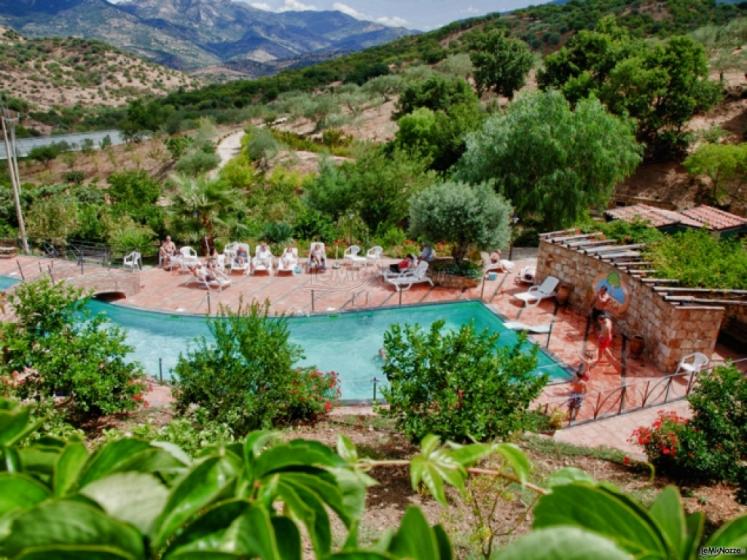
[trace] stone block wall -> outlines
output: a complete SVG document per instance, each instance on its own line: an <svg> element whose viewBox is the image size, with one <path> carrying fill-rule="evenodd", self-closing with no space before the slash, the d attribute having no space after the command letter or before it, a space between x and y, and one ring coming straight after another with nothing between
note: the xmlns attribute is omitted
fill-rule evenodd
<svg viewBox="0 0 747 560"><path fill-rule="evenodd" d="M682 357L695 352L701 352L709 356L713 352L724 315L724 307L688 306L675 306L668 302L648 285L612 265L573 249L541 239L537 261L537 283L551 275L572 286L569 302L583 314L589 314L593 297L593 282L601 275L606 275L615 270L620 276L630 298L630 306L614 321L616 334L624 334L629 337L639 335L643 337L645 346L644 355L664 372L673 373Z"/></svg>

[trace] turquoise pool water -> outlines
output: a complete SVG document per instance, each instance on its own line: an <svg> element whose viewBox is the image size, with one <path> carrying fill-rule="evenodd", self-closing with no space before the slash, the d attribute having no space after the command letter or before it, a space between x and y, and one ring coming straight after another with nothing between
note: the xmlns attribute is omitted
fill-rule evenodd
<svg viewBox="0 0 747 560"><path fill-rule="evenodd" d="M0 291L6 290L19 282L20 281L12 277L6 276L0 276Z"/></svg>
<svg viewBox="0 0 747 560"><path fill-rule="evenodd" d="M385 382L378 353L383 344L383 335L389 326L396 323L417 323L426 328L439 319L444 319L448 328L456 328L473 320L479 330L487 328L500 334L499 345L513 344L518 334L505 328L501 319L478 301L417 306L304 317L292 317L288 318L292 341L303 347L305 355L303 365L315 365L326 371L337 371L340 376L342 398L346 400L372 399L373 377L377 378L380 386ZM145 311L96 301L89 304L93 311L105 313L113 323L123 328L127 334L128 343L134 348L133 357L141 363L149 374L157 377L161 358L164 377L168 377L180 354L188 349L196 336L209 336L207 320L203 317L178 315ZM542 350L538 355L538 372L545 372L554 380L567 379L567 370Z"/></svg>

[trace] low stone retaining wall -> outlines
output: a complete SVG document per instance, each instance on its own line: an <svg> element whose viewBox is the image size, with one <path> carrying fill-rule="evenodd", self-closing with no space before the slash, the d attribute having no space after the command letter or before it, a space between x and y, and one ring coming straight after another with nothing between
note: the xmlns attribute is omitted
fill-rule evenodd
<svg viewBox="0 0 747 560"><path fill-rule="evenodd" d="M645 344L644 354L659 368L667 372L674 372L681 358L694 352L701 352L710 356L714 349L724 315L724 308L719 306L677 305L668 302L647 283L610 263L572 248L542 239L540 243L537 265L537 282L541 282L546 276L555 276L561 281L572 286L569 301L571 306L586 314L590 312L594 294L594 284L597 279L616 271L630 299L627 309L615 318L616 334L624 334L630 338L636 335L642 336Z"/></svg>

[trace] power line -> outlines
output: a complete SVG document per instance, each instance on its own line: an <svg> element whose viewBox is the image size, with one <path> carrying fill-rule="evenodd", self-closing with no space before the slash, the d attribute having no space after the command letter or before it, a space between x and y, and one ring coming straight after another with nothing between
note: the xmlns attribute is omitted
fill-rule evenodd
<svg viewBox="0 0 747 560"><path fill-rule="evenodd" d="M20 175L17 160L17 155L15 131L15 126L19 119L18 113L6 109L0 105L0 120L2 124L3 137L7 156L8 165L16 210L20 236L23 250L25 254L29 254L29 249L25 226L20 199Z"/></svg>

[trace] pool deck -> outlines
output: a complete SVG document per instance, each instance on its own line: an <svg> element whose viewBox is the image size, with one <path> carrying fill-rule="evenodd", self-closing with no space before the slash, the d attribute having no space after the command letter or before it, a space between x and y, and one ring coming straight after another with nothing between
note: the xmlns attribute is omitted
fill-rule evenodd
<svg viewBox="0 0 747 560"><path fill-rule="evenodd" d="M240 302L269 301L272 314L306 314L400 305L400 294L382 280L376 267L365 267L354 270L340 263L321 274L306 274L283 276L248 276L239 273L231 275L231 285L222 291L207 291L192 283L188 274L148 267L139 272L133 272L139 282L139 292L118 303L144 309L193 314L217 313L220 305L236 309ZM528 285L516 283L517 273L523 266L535 264L532 258L515 261L514 272L507 275L499 274L496 280L486 280L483 286L467 290L449 289L421 284L401 293L401 305L408 305L470 300L481 300L496 313L509 320L515 320L519 311L521 322L531 325L547 324L553 319L554 303L548 299L538 306L521 310L520 302L511 296L527 289ZM572 309L560 308L557 312L548 351L559 361L572 368L579 364L587 318ZM626 378L621 378L619 366L603 362L592 370L588 395L615 390L624 382L641 384L654 383L667 373L642 360L628 359ZM0 260L0 275L19 276L19 263L27 280L46 274L51 263L49 259L22 256L17 259ZM55 277L73 279L77 285L86 286L86 277L102 276L100 267L86 265L88 269L82 276L74 263L54 261ZM569 384L548 385L538 403L560 403L569 396ZM636 419L638 412L618 417L624 426L616 429L629 433L641 423ZM719 345L711 359L716 362L738 357ZM169 400L169 392L155 389L149 399L154 406ZM614 355L620 356L621 337L616 336L612 348ZM590 417L592 406L584 406L578 415L581 420ZM544 346L547 336L529 337ZM586 431L579 433L579 444L587 440ZM596 342L592 336L589 345L596 352ZM563 430L569 434L580 427Z"/></svg>

